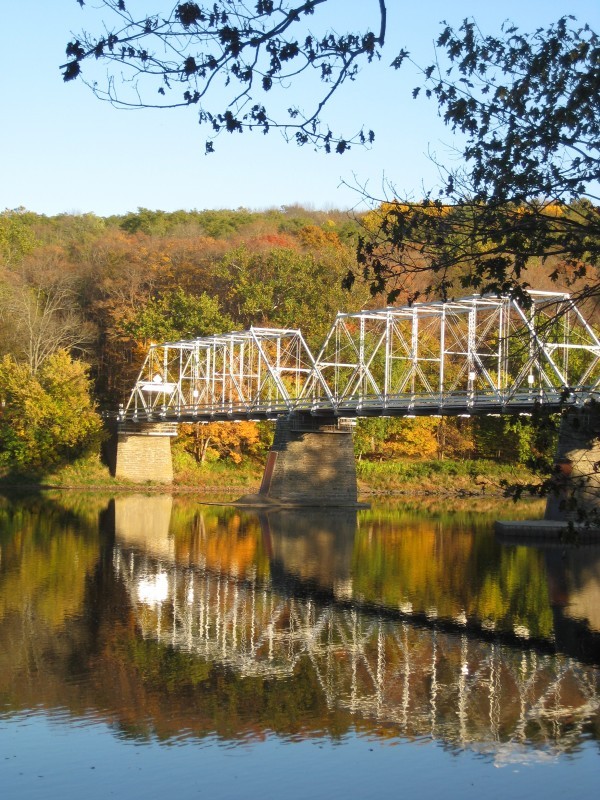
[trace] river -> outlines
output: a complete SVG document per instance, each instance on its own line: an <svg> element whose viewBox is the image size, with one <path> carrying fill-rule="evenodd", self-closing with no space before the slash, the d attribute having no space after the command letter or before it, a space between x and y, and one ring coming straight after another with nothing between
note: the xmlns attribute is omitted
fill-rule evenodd
<svg viewBox="0 0 600 800"><path fill-rule="evenodd" d="M600 767L600 546L529 545L498 540L492 527L494 519L539 516L541 507L480 500L383 505L360 511L279 511L267 515L165 495L122 494L113 497L59 492L41 496L0 498L0 784L3 798L193 798L266 798L535 797L593 796Z"/></svg>

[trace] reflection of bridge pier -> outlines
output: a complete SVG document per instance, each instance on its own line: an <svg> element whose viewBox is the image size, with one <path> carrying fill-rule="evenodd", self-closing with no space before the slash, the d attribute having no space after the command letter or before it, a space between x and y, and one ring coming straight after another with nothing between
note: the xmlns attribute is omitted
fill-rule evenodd
<svg viewBox="0 0 600 800"><path fill-rule="evenodd" d="M116 497L112 502L114 509L114 515L115 537L116 541L137 549L155 558L164 558L174 561L175 555L173 539L170 535L170 529L173 501L171 494L160 493L153 495L131 494Z"/></svg>
<svg viewBox="0 0 600 800"><path fill-rule="evenodd" d="M269 558L272 584L294 594L310 592L314 594L342 599L352 599L352 563L357 523L357 511L338 508L326 512L313 509L272 511L259 516Z"/></svg>
<svg viewBox="0 0 600 800"><path fill-rule="evenodd" d="M544 552L548 577L550 600L553 612L555 639L559 648L589 663L600 663L600 548L582 546L578 548L570 548L566 551L558 547L547 547Z"/></svg>

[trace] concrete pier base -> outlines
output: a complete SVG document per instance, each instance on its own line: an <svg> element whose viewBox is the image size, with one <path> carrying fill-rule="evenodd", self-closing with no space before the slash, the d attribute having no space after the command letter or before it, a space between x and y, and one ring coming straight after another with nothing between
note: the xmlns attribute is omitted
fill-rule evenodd
<svg viewBox="0 0 600 800"><path fill-rule="evenodd" d="M497 534L506 542L523 543L553 542L563 546L570 543L600 542L600 405L594 403L582 408L570 408L563 415L559 432L555 470L543 520L508 522L498 521L495 525Z"/></svg>
<svg viewBox="0 0 600 800"><path fill-rule="evenodd" d="M171 450L171 439L177 435L177 425L170 423L135 423L127 422L125 425L117 427L113 468L113 474L117 478L137 483L153 482L154 483L169 484L173 483L173 472Z"/></svg>
<svg viewBox="0 0 600 800"><path fill-rule="evenodd" d="M548 497L545 515L545 520L581 522L593 522L600 518L600 405L594 403L579 409L568 409L562 417L555 463L556 467L552 491Z"/></svg>
<svg viewBox="0 0 600 800"><path fill-rule="evenodd" d="M308 415L297 414L277 420L274 442L268 457L259 494L244 497L237 502L242 505L263 506L283 505L288 506L354 507L358 506L356 471L351 422L333 417L315 418Z"/></svg>

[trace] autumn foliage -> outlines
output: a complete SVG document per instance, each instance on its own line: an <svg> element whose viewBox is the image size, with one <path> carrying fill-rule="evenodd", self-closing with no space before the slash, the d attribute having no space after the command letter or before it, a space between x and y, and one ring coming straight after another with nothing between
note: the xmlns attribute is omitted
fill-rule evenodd
<svg viewBox="0 0 600 800"><path fill-rule="evenodd" d="M180 211L171 213L147 210L103 219L90 214L47 217L22 210L0 213L0 356L4 356L2 457L5 463L47 465L83 450L98 434L86 415L94 412L89 390L93 390L100 409L112 409L126 400L151 342L169 341L250 327L300 327L311 349L318 351L338 311L353 311L382 305L381 297L372 297L367 283L356 280L350 289L342 288L344 278L356 265L356 245L361 236L408 209L390 203L359 217L336 211L310 211L296 206L264 211ZM503 458L536 452L535 435L522 422L509 431L479 422L431 419L359 421L356 438L358 458L378 460L475 457ZM244 458L262 458L270 440L264 428L248 423L182 426L178 446L200 465L220 459L238 463ZM68 405L68 400L49 397L70 380L89 401L86 411L59 431L40 419L41 427L21 425L26 402L33 406L31 420L50 415L62 420L61 412L48 410L56 402ZM408 299L424 289L425 271L406 281L399 301ZM532 283L543 289L553 283L538 263L531 262ZM428 212L441 218L452 214L446 208ZM59 376L50 392L47 385L52 376ZM53 434L59 435L60 445L51 444ZM557 262L556 269L569 269Z"/></svg>

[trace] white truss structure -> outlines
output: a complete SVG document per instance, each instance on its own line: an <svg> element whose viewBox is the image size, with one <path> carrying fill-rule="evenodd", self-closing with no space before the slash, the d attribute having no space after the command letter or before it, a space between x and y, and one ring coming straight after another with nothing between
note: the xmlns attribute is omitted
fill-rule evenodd
<svg viewBox="0 0 600 800"><path fill-rule="evenodd" d="M126 419L262 419L300 411L344 417L403 415L490 413L529 413L538 406L557 408L564 403L579 405L600 392L600 339L567 293L531 291L531 307L525 310L513 298L476 295L446 302L431 302L338 315L317 358L313 357L299 330L252 328L248 331L152 346L125 410Z"/></svg>
<svg viewBox="0 0 600 800"><path fill-rule="evenodd" d="M273 418L294 411L297 397L302 396L306 382L315 372L315 360L299 330L258 328L253 327L249 330L151 346L125 410L126 417L135 419L253 419ZM329 391L324 384L321 389L326 397Z"/></svg>
<svg viewBox="0 0 600 800"><path fill-rule="evenodd" d="M532 308L525 310L512 298L477 295L450 302L421 303L408 307L363 311L358 314L339 314L316 361L319 382L327 381L337 413L363 415L405 412L410 414L527 411L537 404L558 405L567 398L576 403L597 391L600 384L600 340L567 294L531 291Z"/></svg>

